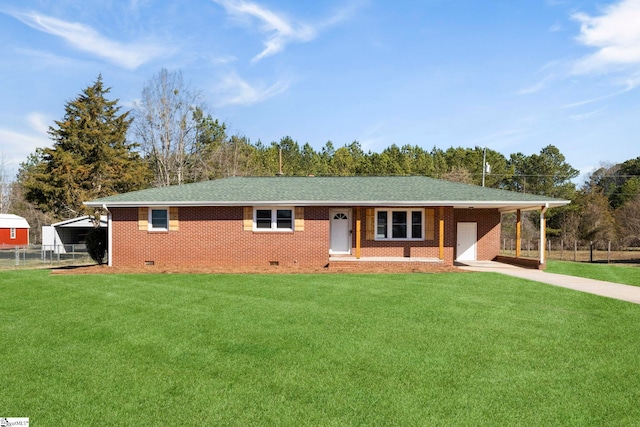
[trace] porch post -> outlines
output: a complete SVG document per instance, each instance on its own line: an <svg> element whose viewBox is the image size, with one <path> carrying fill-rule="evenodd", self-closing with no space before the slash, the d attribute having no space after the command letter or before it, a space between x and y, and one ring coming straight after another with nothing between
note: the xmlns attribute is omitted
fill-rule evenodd
<svg viewBox="0 0 640 427"><path fill-rule="evenodd" d="M540 246L539 250L540 260L540 264L543 265L545 264L545 258L546 236L546 211L548 207L548 203L547 205L541 207L540 216Z"/></svg>
<svg viewBox="0 0 640 427"><path fill-rule="evenodd" d="M114 265L112 263L113 249L113 235L112 216L111 212L107 208L106 204L103 204L103 208L107 213L107 264L110 268Z"/></svg>
<svg viewBox="0 0 640 427"><path fill-rule="evenodd" d="M358 206L358 208L356 208L356 244L355 253L356 259L360 259L361 255L361 210Z"/></svg>
<svg viewBox="0 0 640 427"><path fill-rule="evenodd" d="M444 207L441 206L439 209L439 259L443 260L444 258Z"/></svg>
<svg viewBox="0 0 640 427"><path fill-rule="evenodd" d="M521 210L519 209L517 210L516 223L516 253L515 255L518 259L521 255Z"/></svg>

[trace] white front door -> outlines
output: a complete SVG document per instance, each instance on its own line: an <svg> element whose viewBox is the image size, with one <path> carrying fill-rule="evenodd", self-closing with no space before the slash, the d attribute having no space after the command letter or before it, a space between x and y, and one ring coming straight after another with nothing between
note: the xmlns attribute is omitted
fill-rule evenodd
<svg viewBox="0 0 640 427"><path fill-rule="evenodd" d="M457 261L476 261L477 230L477 223L473 222L459 222L457 225Z"/></svg>
<svg viewBox="0 0 640 427"><path fill-rule="evenodd" d="M330 241L329 254L351 254L351 226L350 215L351 211L348 209L332 209L330 212Z"/></svg>

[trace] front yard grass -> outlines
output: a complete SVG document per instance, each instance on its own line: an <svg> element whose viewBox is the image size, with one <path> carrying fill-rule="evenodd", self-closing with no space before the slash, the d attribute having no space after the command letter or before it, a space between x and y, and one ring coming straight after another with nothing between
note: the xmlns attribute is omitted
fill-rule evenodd
<svg viewBox="0 0 640 427"><path fill-rule="evenodd" d="M27 417L36 425L470 425L635 425L640 417L640 351L640 306L491 273L400 274L396 275L51 275L45 271L0 272L0 376L4 388L0 396L0 417Z"/></svg>
<svg viewBox="0 0 640 427"><path fill-rule="evenodd" d="M548 261L546 271L550 272L594 279L635 286L640 286L640 267L627 265L595 263L560 261Z"/></svg>

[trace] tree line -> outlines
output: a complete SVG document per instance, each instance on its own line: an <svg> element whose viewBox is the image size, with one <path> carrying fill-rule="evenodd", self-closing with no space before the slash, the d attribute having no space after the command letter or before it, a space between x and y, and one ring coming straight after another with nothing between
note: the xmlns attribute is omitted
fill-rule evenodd
<svg viewBox="0 0 640 427"><path fill-rule="evenodd" d="M258 140L254 143L244 135L229 135L225 124L207 113L201 93L185 83L181 72L173 72L163 69L142 88L142 95L131 111L123 111L118 100L107 99L110 90L100 76L74 99L66 103L64 117L48 128L52 146L39 148L21 164L16 180L2 193L0 209L24 215L37 230L40 225L89 213L83 205L84 201L119 193L160 186L175 185L234 176L272 176L280 173L286 176L421 175L465 183L572 200L572 205L550 211L548 226L549 234L587 240L609 239L626 244L640 237L640 227L635 220L640 212L640 158L595 170L580 188L572 182L580 173L568 164L556 146L548 145L535 154L514 153L507 157L496 151L482 147L465 148L459 147L425 149L417 145L392 145L379 152L365 151L357 140L337 146L328 140L318 151L309 143L300 144L288 135L266 144ZM535 229L536 215L528 221L530 229ZM485 162L490 165L490 171L485 170Z"/></svg>

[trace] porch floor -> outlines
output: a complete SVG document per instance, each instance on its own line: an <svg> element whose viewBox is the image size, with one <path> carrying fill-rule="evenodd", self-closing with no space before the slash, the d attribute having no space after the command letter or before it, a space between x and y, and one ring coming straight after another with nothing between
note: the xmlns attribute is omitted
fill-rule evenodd
<svg viewBox="0 0 640 427"><path fill-rule="evenodd" d="M365 257L357 258L351 255L347 255L339 256L334 255L329 257L329 262L384 262L413 263L443 263L443 260L438 258L420 257Z"/></svg>

